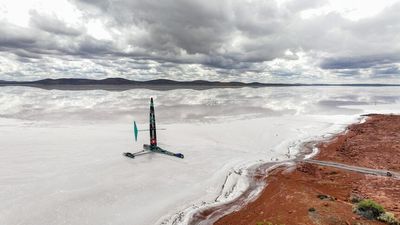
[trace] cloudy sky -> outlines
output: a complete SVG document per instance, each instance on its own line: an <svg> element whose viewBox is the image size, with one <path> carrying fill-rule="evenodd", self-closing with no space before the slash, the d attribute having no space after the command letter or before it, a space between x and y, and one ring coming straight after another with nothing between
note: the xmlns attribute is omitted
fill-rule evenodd
<svg viewBox="0 0 400 225"><path fill-rule="evenodd" d="M76 77L100 79L110 77L121 77L138 80L165 78L180 80L205 79L209 80L236 81L330 83L400 83L400 0L220 0L216 1L198 0L0 0L0 80L33 80L45 78Z"/></svg>

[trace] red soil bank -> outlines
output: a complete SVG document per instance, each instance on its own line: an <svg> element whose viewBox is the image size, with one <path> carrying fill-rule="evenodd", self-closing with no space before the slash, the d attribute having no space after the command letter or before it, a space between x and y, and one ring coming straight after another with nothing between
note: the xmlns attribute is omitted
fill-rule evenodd
<svg viewBox="0 0 400 225"><path fill-rule="evenodd" d="M350 200L351 196L359 196L372 199L384 206L386 210L394 213L399 219L400 215L400 181L389 177L381 177L342 170L323 166L319 166L306 163L301 163L290 168L279 168L270 173L266 179L267 185L261 194L259 198L245 206L241 210L222 217L214 224L221 225L235 225L268 224L282 224L289 225L312 224L326 225L337 224L349 225L364 224L385 224L378 221L364 219L352 212L353 204ZM381 169L385 169L400 172L400 116L390 115L371 115L366 122L349 126L347 130L330 141L319 145L320 153L315 159L339 162L352 165Z"/></svg>

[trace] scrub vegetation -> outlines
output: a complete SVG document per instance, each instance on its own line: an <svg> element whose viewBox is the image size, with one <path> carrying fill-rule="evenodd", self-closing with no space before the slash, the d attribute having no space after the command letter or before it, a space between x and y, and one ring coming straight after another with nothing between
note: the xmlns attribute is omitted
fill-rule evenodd
<svg viewBox="0 0 400 225"><path fill-rule="evenodd" d="M394 214L389 212L384 212L386 213L381 214L377 219L380 221L384 222L390 225L400 225L400 221L396 218L395 218Z"/></svg>
<svg viewBox="0 0 400 225"><path fill-rule="evenodd" d="M359 201L354 208L354 212L368 219L375 219L386 223L390 225L400 225L400 221L396 218L395 219L394 214L385 211L384 207L370 199L366 199Z"/></svg>

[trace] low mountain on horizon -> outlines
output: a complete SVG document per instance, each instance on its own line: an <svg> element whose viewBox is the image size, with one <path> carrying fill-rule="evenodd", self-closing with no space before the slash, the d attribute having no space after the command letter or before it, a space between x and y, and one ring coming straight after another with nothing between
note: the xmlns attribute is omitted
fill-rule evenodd
<svg viewBox="0 0 400 225"><path fill-rule="evenodd" d="M6 81L0 80L0 84L15 84L40 85L184 85L207 85L236 86L259 85L264 85L266 84L255 82L251 83L237 82L232 82L210 81L202 80L184 81L180 81L165 79L156 79L152 80L142 81L131 80L123 78L107 78L98 80L94 79L80 78L59 78L57 79L47 78L43 79L34 81Z"/></svg>
<svg viewBox="0 0 400 225"><path fill-rule="evenodd" d="M180 81L165 79L158 79L143 81L139 81L122 78L107 78L98 80L83 78L60 78L56 79L48 78L46 79L31 81L8 81L0 80L0 86L22 86L35 87L45 89L74 90L92 90L96 89L111 90L125 90L138 88L142 88L158 90L185 89L184 88L202 90L200 89L221 88L256 87L276 87L299 86L400 86L400 84L322 84L314 83L316 84L296 83L269 83L251 82L253 83L237 82L207 81L205 80Z"/></svg>

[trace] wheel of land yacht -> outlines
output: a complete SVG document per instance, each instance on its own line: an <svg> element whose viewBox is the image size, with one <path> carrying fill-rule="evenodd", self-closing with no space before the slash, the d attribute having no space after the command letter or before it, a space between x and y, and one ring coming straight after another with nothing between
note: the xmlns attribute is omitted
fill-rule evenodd
<svg viewBox="0 0 400 225"><path fill-rule="evenodd" d="M135 157L132 153L128 152L122 154L124 155L124 156L132 158L136 158Z"/></svg>
<svg viewBox="0 0 400 225"><path fill-rule="evenodd" d="M180 153L175 154L176 157L181 158L183 159L184 157L184 155Z"/></svg>

